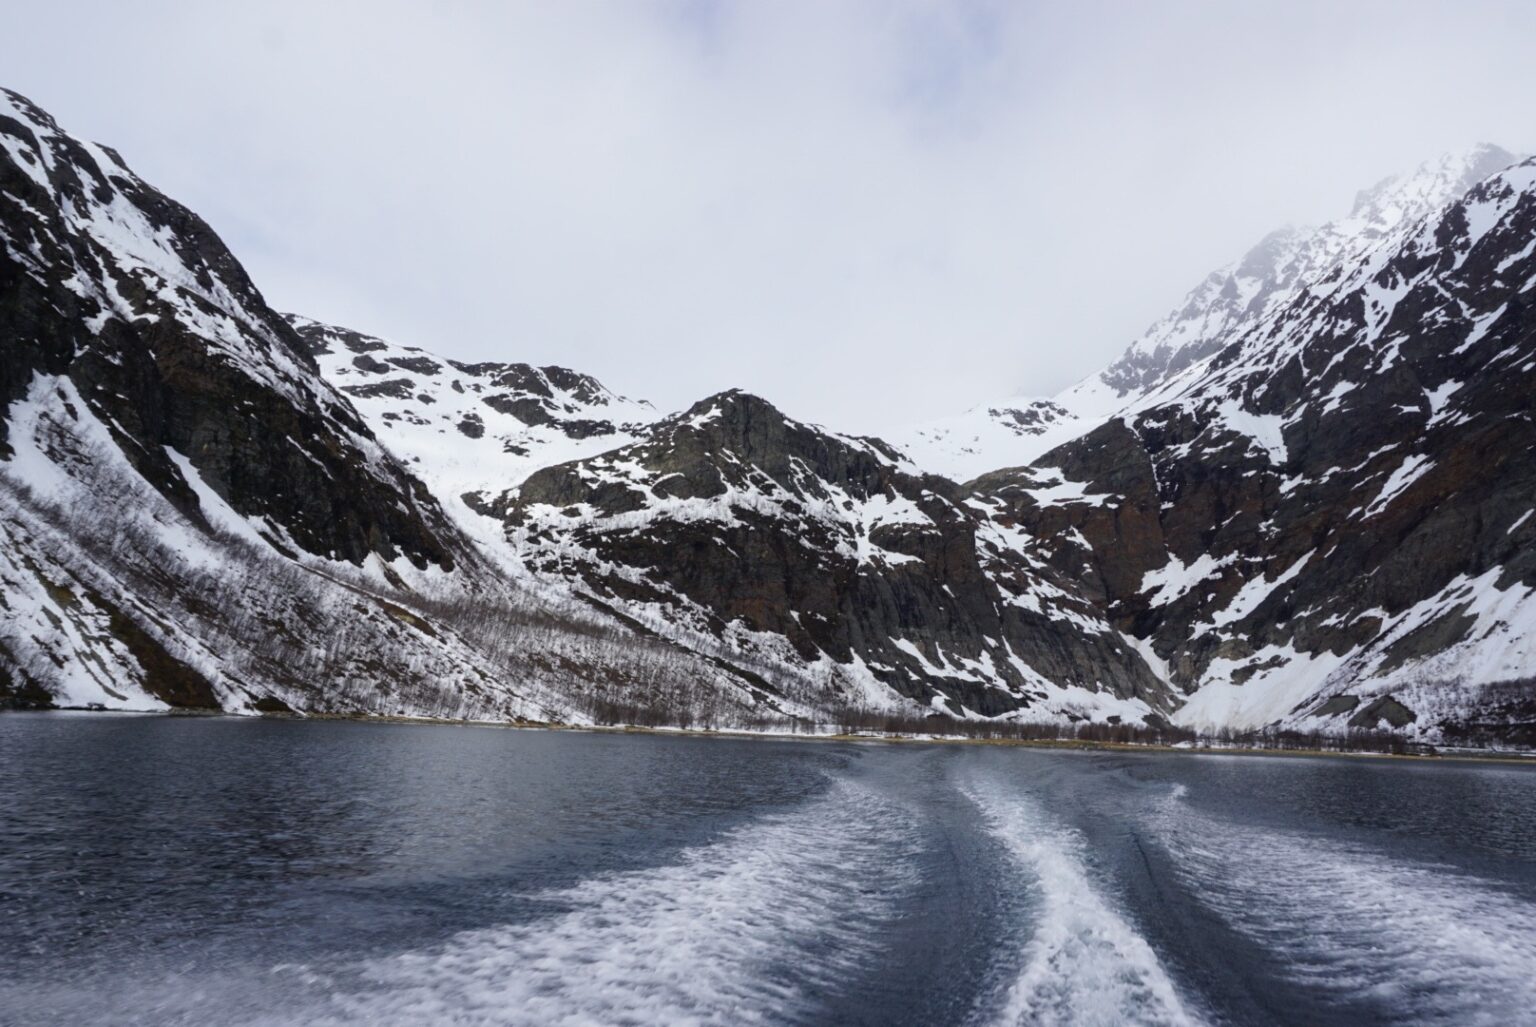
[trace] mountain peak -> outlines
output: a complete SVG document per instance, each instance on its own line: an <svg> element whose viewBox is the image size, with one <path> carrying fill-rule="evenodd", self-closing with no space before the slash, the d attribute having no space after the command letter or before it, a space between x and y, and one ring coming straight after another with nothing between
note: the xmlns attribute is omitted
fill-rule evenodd
<svg viewBox="0 0 1536 1027"><path fill-rule="evenodd" d="M1488 177L1519 161L1521 157L1493 144L1480 143L1464 150L1452 151L1422 163L1410 173L1388 176L1371 187L1357 193L1350 215L1351 219L1374 215L1390 217L1395 210L1407 209L1416 214L1422 214L1454 200Z"/></svg>
<svg viewBox="0 0 1536 1027"><path fill-rule="evenodd" d="M1313 229L1285 228L1269 234L1239 260L1210 274L1188 293L1181 305L1154 324L1105 370L1084 380L1058 398L1064 405L1083 415L1104 416L1122 409L1209 356L1287 302L1306 286L1325 281L1341 267L1354 266L1383 241L1399 237L1423 219L1466 194L1475 185L1521 159L1494 144L1483 143L1427 161L1408 174L1392 176L1357 194L1350 215Z"/></svg>
<svg viewBox="0 0 1536 1027"><path fill-rule="evenodd" d="M733 424L765 418L775 421L788 422L789 418L772 403L764 398L740 388L731 388L708 396L698 401L675 417L678 421L698 425L719 419Z"/></svg>

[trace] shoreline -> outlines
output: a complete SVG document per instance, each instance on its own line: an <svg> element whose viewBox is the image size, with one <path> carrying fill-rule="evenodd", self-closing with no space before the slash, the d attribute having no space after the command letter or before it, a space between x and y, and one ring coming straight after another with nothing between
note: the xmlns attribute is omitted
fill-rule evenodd
<svg viewBox="0 0 1536 1027"><path fill-rule="evenodd" d="M577 725L549 722L442 719L427 717L341 713L265 713L250 715L210 710L97 710L77 708L26 709L0 709L0 718L12 714L162 717L171 718L214 718L246 722L279 721L341 721L362 723L575 732L598 734L751 740L913 745L966 745L1026 748L1082 752L1155 753L1197 756L1253 756L1303 758L1333 758L1476 763L1536 766L1536 750L1455 750L1443 752L1415 753L1225 746L1053 739L980 738L934 735L821 734L720 729L695 729L608 725Z"/></svg>
<svg viewBox="0 0 1536 1027"><path fill-rule="evenodd" d="M996 746L1082 752L1153 753L1199 756L1259 756L1321 758L1382 759L1433 762L1458 762L1536 765L1536 752L1522 751L1496 752L1458 751L1429 753L1389 753L1366 751L1205 746L1184 746L1161 743L1105 742L1070 739L1044 739L972 738L953 736L775 734L724 730L709 731L628 727L545 725L546 730L570 730L597 733L716 737L742 739L817 742Z"/></svg>

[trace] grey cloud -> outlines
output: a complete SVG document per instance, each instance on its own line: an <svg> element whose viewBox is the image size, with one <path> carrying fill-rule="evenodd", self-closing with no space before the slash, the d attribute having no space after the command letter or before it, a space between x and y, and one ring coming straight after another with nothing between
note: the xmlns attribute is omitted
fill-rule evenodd
<svg viewBox="0 0 1536 1027"><path fill-rule="evenodd" d="M1345 214L1355 190L1443 151L1483 140L1531 150L1536 12L1522 3L1046 4L807 1L766 3L546 4L269 3L257 5L71 3L14 5L0 41L4 81L49 109L72 131L116 145L144 176L198 210L228 239L274 304L464 358L567 363L668 408L724 387L743 386L773 398L794 414L853 431L946 413L1017 391L1047 394L1102 366L1201 277L1276 226Z"/></svg>

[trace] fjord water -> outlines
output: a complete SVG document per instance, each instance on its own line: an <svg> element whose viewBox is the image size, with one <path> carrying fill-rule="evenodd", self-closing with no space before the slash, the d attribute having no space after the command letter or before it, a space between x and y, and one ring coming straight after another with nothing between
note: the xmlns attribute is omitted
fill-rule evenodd
<svg viewBox="0 0 1536 1027"><path fill-rule="evenodd" d="M1491 764L1067 752L980 746L842 744L353 723L16 714L0 717L0 1023L37 1023L878 1023L1527 1023L1536 1004L1536 769Z"/></svg>

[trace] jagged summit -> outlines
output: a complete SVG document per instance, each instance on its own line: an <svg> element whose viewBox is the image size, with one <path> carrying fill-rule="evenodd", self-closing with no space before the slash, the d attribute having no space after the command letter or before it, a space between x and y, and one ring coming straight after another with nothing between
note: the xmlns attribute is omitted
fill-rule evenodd
<svg viewBox="0 0 1536 1027"><path fill-rule="evenodd" d="M892 464L904 464L902 455L880 439L840 434L790 417L767 399L743 389L729 389L700 400L684 411L659 421L652 434L653 441L682 434L697 435L705 440L708 451L717 456L728 453L738 459L778 461L789 458L818 461L823 458L829 445L873 456L879 461Z"/></svg>
<svg viewBox="0 0 1536 1027"><path fill-rule="evenodd" d="M1482 181L1520 159L1495 145L1482 144L1423 164L1408 174L1393 176L1358 194L1351 215L1318 227L1285 227L1269 234L1235 262L1211 273L1108 367L1065 390L1043 406L1040 401L1013 399L892 433L893 440L925 468L964 480L997 468L1029 462L1053 447L1140 403L1253 328L1308 288L1320 287L1370 258L1375 250L1391 251L1422 223ZM1017 430L1019 415L1045 422L1039 430Z"/></svg>
<svg viewBox="0 0 1536 1027"><path fill-rule="evenodd" d="M676 421L700 424L718 420L726 424L746 426L760 419L787 423L791 420L768 400L761 396L740 388L730 388L705 397L670 419Z"/></svg>
<svg viewBox="0 0 1536 1027"><path fill-rule="evenodd" d="M1523 157L1490 143L1480 143L1466 150L1444 154L1437 159L1424 162L1410 173L1388 176L1372 187L1358 192L1349 218L1364 222L1378 231L1390 229L1415 212L1441 205L1466 193L1481 181L1521 161Z"/></svg>
<svg viewBox="0 0 1536 1027"><path fill-rule="evenodd" d="M1357 195L1350 216L1315 228L1285 228L1268 236L1235 263L1212 274L1185 298L1185 303L1156 323L1106 370L1063 394L1061 401L1076 412L1101 415L1120 408L1218 350L1298 292L1363 259L1377 246L1390 246L1422 220L1457 199L1483 179L1517 162L1518 158L1497 147L1485 144L1425 163L1409 174L1390 177Z"/></svg>

